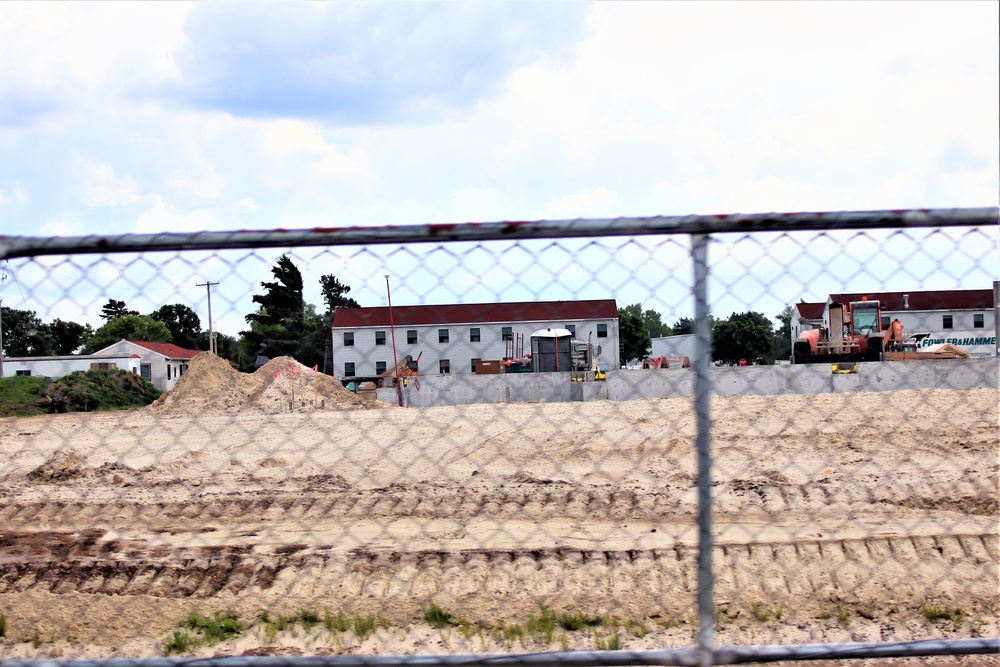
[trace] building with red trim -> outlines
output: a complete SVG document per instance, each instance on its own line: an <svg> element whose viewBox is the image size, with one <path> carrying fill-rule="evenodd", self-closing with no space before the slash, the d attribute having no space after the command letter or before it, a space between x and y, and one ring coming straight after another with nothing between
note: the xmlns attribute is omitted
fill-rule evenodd
<svg viewBox="0 0 1000 667"><path fill-rule="evenodd" d="M530 335L542 328L568 328L576 339L588 341L601 348L599 363L608 368L618 368L619 354L618 310L614 299L597 300L394 306L391 311L387 306L344 309L335 311L332 327L333 339L333 374L340 379L375 376L394 368L393 331L395 335L396 357L401 361L407 355L419 360L419 372L423 375L473 374L476 362L522 356L530 351Z"/></svg>

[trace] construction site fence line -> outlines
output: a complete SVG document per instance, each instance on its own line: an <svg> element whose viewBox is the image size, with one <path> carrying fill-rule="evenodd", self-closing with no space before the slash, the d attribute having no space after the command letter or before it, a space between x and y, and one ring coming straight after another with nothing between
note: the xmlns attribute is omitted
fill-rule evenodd
<svg viewBox="0 0 1000 667"><path fill-rule="evenodd" d="M819 212L802 212L631 217L440 224L392 225L373 227L343 227L205 232L39 237L0 236L0 260L31 256L193 250L219 250L294 247L509 240L754 232L785 232L978 226L999 224L1000 207L977 207L969 208Z"/></svg>
<svg viewBox="0 0 1000 667"><path fill-rule="evenodd" d="M245 656L241 657L73 660L0 660L0 667L154 667L179 667L193 665L200 667L368 667L385 667L396 665L416 667L502 666L535 667L584 667L644 665L693 666L704 664L705 651L693 648L635 651L571 651L525 654L496 653L436 655L376 655L300 656ZM957 639L891 643L859 643L823 645L720 646L709 653L710 663L716 665L727 665L795 660L833 660L878 658L882 659L955 655L986 655L1000 653L1000 639Z"/></svg>

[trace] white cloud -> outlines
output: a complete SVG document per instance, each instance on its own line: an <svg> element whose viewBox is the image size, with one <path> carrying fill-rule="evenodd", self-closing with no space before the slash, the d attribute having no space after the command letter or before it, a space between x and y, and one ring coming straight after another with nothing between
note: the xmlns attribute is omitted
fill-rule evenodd
<svg viewBox="0 0 1000 667"><path fill-rule="evenodd" d="M493 221L497 214L497 205L499 198L499 191L495 188L466 187L455 190L452 194L448 208L452 221L463 222L476 222Z"/></svg>
<svg viewBox="0 0 1000 667"><path fill-rule="evenodd" d="M546 213L548 217L559 218L584 217L606 217L614 215L618 201L618 195L615 191L602 187L585 190L553 200L546 206Z"/></svg>
<svg viewBox="0 0 1000 667"><path fill-rule="evenodd" d="M129 176L117 176L110 165L100 163L90 160L85 160L83 166L83 183L79 186L80 192L80 200L86 207L119 207L135 203L140 197L134 181Z"/></svg>
<svg viewBox="0 0 1000 667"><path fill-rule="evenodd" d="M134 233L181 232L213 231L223 229L214 213L208 209L199 209L194 211L184 212L172 210L160 196L156 194L151 208L137 216L134 229Z"/></svg>
<svg viewBox="0 0 1000 667"><path fill-rule="evenodd" d="M28 200L27 194L21 184L15 182L13 186L8 188L0 188L0 206L25 205Z"/></svg>
<svg viewBox="0 0 1000 667"><path fill-rule="evenodd" d="M219 197L223 188L226 184L226 178L219 173L213 164L198 153L192 156L192 164L173 170L167 180L167 185L173 189L191 194L200 199L215 199Z"/></svg>
<svg viewBox="0 0 1000 667"><path fill-rule="evenodd" d="M261 211L263 207L255 202L251 199L242 199L231 206L232 210L242 213L257 213Z"/></svg>
<svg viewBox="0 0 1000 667"><path fill-rule="evenodd" d="M62 219L45 221L42 225L41 231L41 235L46 236L69 236L80 235L85 233L84 227L80 220L74 220L63 218Z"/></svg>

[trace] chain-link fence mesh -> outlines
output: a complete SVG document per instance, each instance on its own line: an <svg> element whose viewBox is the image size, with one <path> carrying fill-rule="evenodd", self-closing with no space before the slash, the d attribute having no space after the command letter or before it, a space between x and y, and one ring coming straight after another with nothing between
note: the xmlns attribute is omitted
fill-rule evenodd
<svg viewBox="0 0 1000 667"><path fill-rule="evenodd" d="M150 667L167 656L209 660L226 656L348 663L718 664L791 659L989 654L998 651L998 394L994 278L998 272L996 209L668 218L285 232L0 240L4 258L2 408L47 414L4 417L0 430L0 661L116 659ZM542 359L544 331L565 329L587 354L567 357L577 371L527 372ZM848 324L829 320L847 297L880 304L877 341L859 342L863 305ZM93 325L84 373L72 374L60 332L71 322ZM362 309L329 309L322 277L336 277ZM149 402L139 378L168 390L149 406L122 409L122 394ZM653 326L647 353L630 357L632 340ZM812 349L792 345L810 329L822 334ZM904 339L884 335L895 316L905 320ZM499 361L505 373L475 372L476 361ZM218 355L188 351L208 348L209 317ZM175 337L171 348L150 313Z"/></svg>

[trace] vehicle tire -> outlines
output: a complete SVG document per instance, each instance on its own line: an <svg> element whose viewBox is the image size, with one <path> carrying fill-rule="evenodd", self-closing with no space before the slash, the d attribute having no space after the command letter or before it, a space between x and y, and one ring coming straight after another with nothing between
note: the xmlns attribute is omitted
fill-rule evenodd
<svg viewBox="0 0 1000 667"><path fill-rule="evenodd" d="M809 363L810 358L812 355L810 346L808 341L804 340L798 340L793 343L792 365L793 364Z"/></svg>

